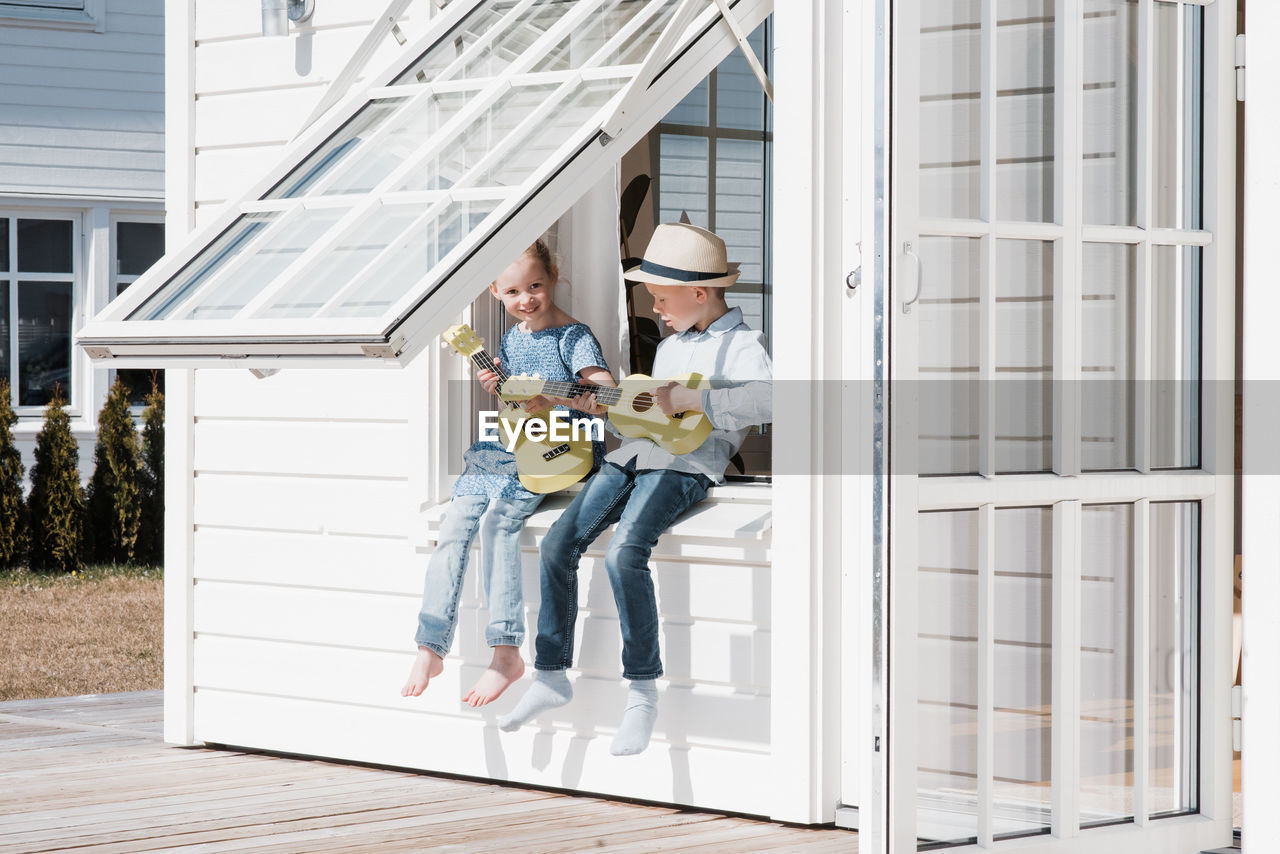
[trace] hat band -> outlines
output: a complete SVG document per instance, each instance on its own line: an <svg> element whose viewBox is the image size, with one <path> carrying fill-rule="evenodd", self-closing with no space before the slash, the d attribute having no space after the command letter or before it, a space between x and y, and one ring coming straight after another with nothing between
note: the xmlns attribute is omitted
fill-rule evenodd
<svg viewBox="0 0 1280 854"><path fill-rule="evenodd" d="M691 271L657 264L647 260L642 260L640 269L646 273L685 282L703 281L722 278L728 275L728 272L705 272Z"/></svg>

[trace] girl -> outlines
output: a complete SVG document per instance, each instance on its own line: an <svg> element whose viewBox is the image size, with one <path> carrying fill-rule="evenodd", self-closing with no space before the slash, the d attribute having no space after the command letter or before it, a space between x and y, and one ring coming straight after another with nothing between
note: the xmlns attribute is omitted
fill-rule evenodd
<svg viewBox="0 0 1280 854"><path fill-rule="evenodd" d="M518 480L515 459L499 442L478 441L464 454L465 469L453 487L451 504L442 523L438 544L427 567L416 641L419 650L401 696L418 696L441 670L456 628L458 603L471 544L479 527L481 542L481 573L490 616L485 638L493 651L492 662L463 700L474 708L491 703L525 673L519 649L524 637L522 574L519 540L525 522L544 497L527 491ZM543 379L562 382L578 379L592 384L614 386L599 344L588 327L576 321L553 303L552 292L560 274L544 241L535 242L490 285L490 294L501 300L508 314L521 321L504 335L495 362L512 375L538 373ZM494 371L485 370L476 376L487 392L494 393L500 380ZM525 410L536 411L554 404L542 397L524 403ZM603 451L598 442L595 450L597 466Z"/></svg>

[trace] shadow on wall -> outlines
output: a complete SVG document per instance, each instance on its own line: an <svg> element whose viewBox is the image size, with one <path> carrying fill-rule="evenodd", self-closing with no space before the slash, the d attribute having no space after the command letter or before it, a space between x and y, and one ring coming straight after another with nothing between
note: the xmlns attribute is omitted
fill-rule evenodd
<svg viewBox="0 0 1280 854"><path fill-rule="evenodd" d="M654 747L670 746L671 778L670 798L677 803L694 801L691 751L704 746L767 750L770 742L769 696L770 674L770 574L767 566L693 564L657 559L655 580L662 623L662 654L666 675L660 682L660 709ZM563 746L559 785L573 790L581 787L589 750L596 739L611 740L622 717L628 684L621 678L621 640L611 588L601 557L583 558L580 574L580 604L574 679L575 700L555 714L555 728L541 722L528 764L543 772L553 763L557 738ZM454 650L461 656L460 679L470 685L486 668L490 655L483 638L488 609L481 607L463 611ZM508 696L482 712L487 775L499 780L509 778L509 759L522 766L496 727L496 720L513 702ZM528 632L524 654L530 661L537 622L538 580L536 554L526 552L525 575ZM524 688L523 683L512 690L517 697ZM479 599L478 583L472 588Z"/></svg>

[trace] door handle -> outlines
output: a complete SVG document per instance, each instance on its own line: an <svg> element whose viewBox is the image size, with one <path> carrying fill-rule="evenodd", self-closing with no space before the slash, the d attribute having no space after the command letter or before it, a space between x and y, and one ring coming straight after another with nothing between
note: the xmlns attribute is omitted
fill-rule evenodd
<svg viewBox="0 0 1280 854"><path fill-rule="evenodd" d="M917 274L917 283L915 293L911 299L904 302L902 306L904 314L909 314L911 310L911 306L919 300L922 292L924 274L922 261L919 256L915 253L912 242L905 242L903 245L903 251L905 255L914 259L916 264Z"/></svg>

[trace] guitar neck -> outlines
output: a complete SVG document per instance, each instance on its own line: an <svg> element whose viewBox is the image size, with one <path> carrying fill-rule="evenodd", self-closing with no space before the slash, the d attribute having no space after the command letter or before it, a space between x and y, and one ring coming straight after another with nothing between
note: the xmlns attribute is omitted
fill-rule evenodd
<svg viewBox="0 0 1280 854"><path fill-rule="evenodd" d="M498 375L499 383L508 379L508 375L495 363L490 355L483 348L473 352L469 357L478 370L489 370L494 372Z"/></svg>
<svg viewBox="0 0 1280 854"><path fill-rule="evenodd" d="M610 387L568 382L543 381L541 393L553 398L569 399L584 393L594 393L599 404L608 407L614 406L621 400L622 390L616 387Z"/></svg>

